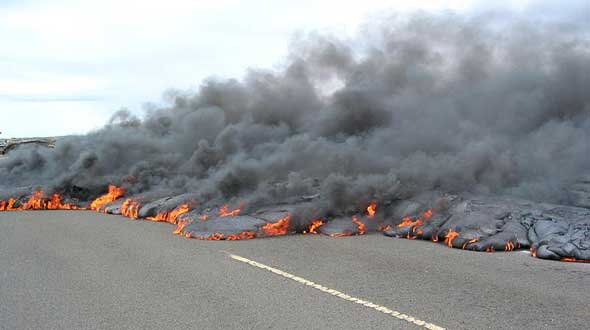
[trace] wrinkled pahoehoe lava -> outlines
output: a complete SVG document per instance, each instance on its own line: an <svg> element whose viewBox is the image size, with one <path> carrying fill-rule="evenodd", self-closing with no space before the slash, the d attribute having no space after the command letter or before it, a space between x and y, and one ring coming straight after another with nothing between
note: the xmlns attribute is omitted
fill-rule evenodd
<svg viewBox="0 0 590 330"><path fill-rule="evenodd" d="M250 70L242 80L207 79L195 93L168 92L168 107L150 106L142 119L120 110L105 127L86 135L59 138L54 150L25 145L0 158L0 210L39 209L87 209L176 224L177 234L204 239L242 239L300 232L342 236L382 231L389 236L426 239L469 250L494 251L530 248L537 257L566 260L590 260L590 40L588 31L573 24L528 21L491 15L464 17L449 14L384 17L366 24L357 38L348 41L317 33L294 39L280 70Z"/></svg>

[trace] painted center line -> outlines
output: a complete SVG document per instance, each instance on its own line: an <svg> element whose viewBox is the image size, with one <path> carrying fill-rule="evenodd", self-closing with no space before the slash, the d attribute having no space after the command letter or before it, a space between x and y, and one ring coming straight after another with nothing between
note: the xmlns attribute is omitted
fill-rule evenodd
<svg viewBox="0 0 590 330"><path fill-rule="evenodd" d="M332 289L300 277L249 259L236 255L230 254L230 257L235 260L261 269L266 270L286 278L300 283L323 292L330 294L341 299L355 303L396 318L416 325L431 330L444 330L446 329L432 323L429 323L414 317L362 299L351 296L337 290Z"/></svg>

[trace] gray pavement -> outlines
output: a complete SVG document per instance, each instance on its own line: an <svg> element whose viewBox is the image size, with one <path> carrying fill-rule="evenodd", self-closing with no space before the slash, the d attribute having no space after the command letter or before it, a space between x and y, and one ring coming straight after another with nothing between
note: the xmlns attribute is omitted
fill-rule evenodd
<svg viewBox="0 0 590 330"><path fill-rule="evenodd" d="M378 235L334 239L327 237L302 235L234 242L211 242L192 240L172 235L170 225L87 212L0 212L0 329L347 329L424 329L418 326L312 288L278 275L229 258L230 253L242 256L345 293L450 329L588 329L590 322L590 264L563 263L536 259L523 252L487 254L450 249L429 242L393 239Z"/></svg>

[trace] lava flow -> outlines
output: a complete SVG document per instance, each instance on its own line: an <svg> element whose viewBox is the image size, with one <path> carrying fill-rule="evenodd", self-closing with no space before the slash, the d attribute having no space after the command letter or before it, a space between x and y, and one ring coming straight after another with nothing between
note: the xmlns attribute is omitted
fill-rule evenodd
<svg viewBox="0 0 590 330"><path fill-rule="evenodd" d="M369 204L367 208L366 207L367 213L369 218L373 218L374 217L376 213L377 205L376 203L372 203L370 204Z"/></svg>
<svg viewBox="0 0 590 330"><path fill-rule="evenodd" d="M121 208L122 215L133 219L138 219L138 215L141 204L133 199L129 198L130 199L126 199Z"/></svg>
<svg viewBox="0 0 590 330"><path fill-rule="evenodd" d="M189 204L183 204L170 211L164 211L157 214L157 215L153 217L149 217L145 218L148 220L155 221L161 222L159 221L167 222L173 224L177 224L178 222L178 217L181 215L186 213L190 211L190 207Z"/></svg>
<svg viewBox="0 0 590 330"><path fill-rule="evenodd" d="M226 237L226 240L235 240L252 239L256 237L256 234L253 232L243 232L237 235L230 235Z"/></svg>
<svg viewBox="0 0 590 330"><path fill-rule="evenodd" d="M470 244L478 242L480 239L481 238L478 237L474 238L470 240L469 240L462 245L462 249L465 250L469 245Z"/></svg>
<svg viewBox="0 0 590 330"><path fill-rule="evenodd" d="M571 262L588 263L590 263L590 260L578 259L577 259L573 257L568 257L564 258L561 258L560 261Z"/></svg>
<svg viewBox="0 0 590 330"><path fill-rule="evenodd" d="M358 231L358 235L364 235L366 232L366 225L356 217L354 215L352 218L352 222L353 222L357 225Z"/></svg>
<svg viewBox="0 0 590 330"><path fill-rule="evenodd" d="M303 234L318 234L317 229L323 225L325 223L320 219L316 219L318 220L313 220L309 227L310 228L306 231L303 231Z"/></svg>
<svg viewBox="0 0 590 330"><path fill-rule="evenodd" d="M447 246L451 248L453 247L453 240L460 235L460 234L452 229L451 228L445 236L445 240L444 241Z"/></svg>
<svg viewBox="0 0 590 330"><path fill-rule="evenodd" d="M411 239L415 239L419 236L423 234L423 230L419 228L428 220L434 215L432 209L428 209L428 210L420 214L420 216L414 220L410 217L404 217L401 223L396 226L399 227L411 227L407 234L406 238Z"/></svg>
<svg viewBox="0 0 590 330"><path fill-rule="evenodd" d="M0 211L11 211L34 210L83 210L83 207L79 207L75 205L67 203L63 203L61 195L56 193L52 195L50 199L46 199L43 191L40 190L33 193L33 194L28 201L19 206L15 206L17 201L16 199L12 198L7 201L0 201Z"/></svg>
<svg viewBox="0 0 590 330"><path fill-rule="evenodd" d="M221 217L236 216L240 214L241 210L243 207L243 202L241 202L239 207L230 211L228 204L223 205L219 210L219 216Z"/></svg>
<svg viewBox="0 0 590 330"><path fill-rule="evenodd" d="M270 223L266 224L260 228L264 231L264 232L266 236L278 236L287 234L289 229L290 223L291 215L287 215L287 216L274 223Z"/></svg>
<svg viewBox="0 0 590 330"><path fill-rule="evenodd" d="M191 237L189 233L184 232L184 228L194 220L188 218L184 218L179 221L178 221L176 225L177 225L176 229L173 232L173 234L187 237Z"/></svg>
<svg viewBox="0 0 590 330"><path fill-rule="evenodd" d="M126 190L125 188L121 188L114 185L109 185L108 189L108 193L94 200L91 204L91 209L96 211L100 211L103 206L116 200L120 198L125 194Z"/></svg>
<svg viewBox="0 0 590 330"><path fill-rule="evenodd" d="M2 200L0 202L0 211L11 211L18 210L14 208L14 203L15 205L16 201L14 198L10 198L8 201Z"/></svg>

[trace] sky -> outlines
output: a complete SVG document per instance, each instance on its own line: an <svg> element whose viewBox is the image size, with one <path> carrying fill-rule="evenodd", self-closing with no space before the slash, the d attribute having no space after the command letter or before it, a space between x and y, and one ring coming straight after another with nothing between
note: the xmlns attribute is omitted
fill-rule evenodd
<svg viewBox="0 0 590 330"><path fill-rule="evenodd" d="M241 78L248 68L272 68L277 66L287 53L289 42L295 34L317 31L343 36L352 36L367 16L385 11L409 12L414 10L441 11L451 10L460 13L473 13L484 10L501 8L529 15L590 18L590 0L554 0L484 1L479 0L431 1L422 0L406 1L365 0L361 1L324 0L250 0L246 1L226 0L207 1L191 0L140 1L122 0L56 0L50 1L28 0L0 0L0 127L1 137L52 136L84 133L101 127L115 111L124 107L140 115L145 103L161 103L163 93L168 89L196 90L203 79L212 76L220 78Z"/></svg>

